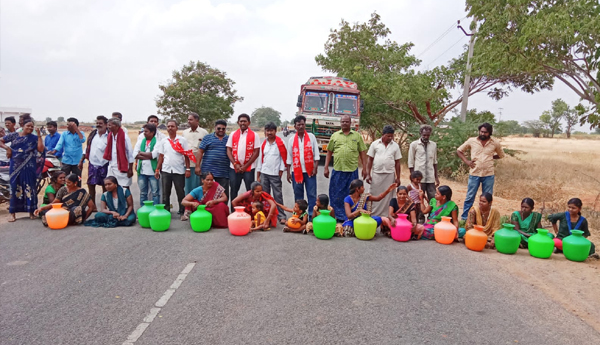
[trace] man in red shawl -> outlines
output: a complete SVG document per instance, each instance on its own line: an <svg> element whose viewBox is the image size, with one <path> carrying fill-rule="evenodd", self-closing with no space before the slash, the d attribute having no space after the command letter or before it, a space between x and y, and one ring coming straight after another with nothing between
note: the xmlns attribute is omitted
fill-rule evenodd
<svg viewBox="0 0 600 345"><path fill-rule="evenodd" d="M118 118L112 117L108 122L108 134L106 150L105 150L103 158L109 162L107 176L114 176L117 180L120 187L127 188L132 184L133 168L134 157L133 154L133 147L130 139L126 132L121 127L121 122Z"/></svg>
<svg viewBox="0 0 600 345"><path fill-rule="evenodd" d="M251 183L255 181L255 170L257 163L256 161L259 155L260 145L260 139L258 134L252 131L249 127L251 122L248 114L242 114L238 116L238 122L239 129L232 133L229 137L226 145L227 149L227 155L230 161L230 199L233 200L237 197L243 179L247 191L250 190Z"/></svg>

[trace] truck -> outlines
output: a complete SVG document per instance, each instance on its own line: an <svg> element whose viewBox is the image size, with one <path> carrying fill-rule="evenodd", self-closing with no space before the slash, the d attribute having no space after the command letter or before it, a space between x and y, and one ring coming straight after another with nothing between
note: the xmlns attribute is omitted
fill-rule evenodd
<svg viewBox="0 0 600 345"><path fill-rule="evenodd" d="M364 104L360 97L360 93L357 84L346 78L328 76L326 77L310 77L306 83L301 85L300 95L298 96L297 103L298 111L296 115L302 115L306 117L306 130L314 134L317 140L319 147L319 151L321 155L327 155L327 148L331 135L335 132L341 129L340 122L341 115L349 115L351 119L351 127L356 130L359 130L360 120L360 115L364 108Z"/></svg>

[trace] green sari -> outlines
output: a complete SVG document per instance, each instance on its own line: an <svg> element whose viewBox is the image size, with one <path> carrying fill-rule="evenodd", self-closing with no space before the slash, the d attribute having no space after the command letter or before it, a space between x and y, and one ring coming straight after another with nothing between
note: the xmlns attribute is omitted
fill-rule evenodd
<svg viewBox="0 0 600 345"><path fill-rule="evenodd" d="M441 217L451 217L452 212L456 210L458 214L458 207L454 201L447 201L445 204L438 206L435 198L430 199L430 205L432 208L431 212L429 213L428 220L424 225L424 231L421 239L434 239L434 226L443 219Z"/></svg>
<svg viewBox="0 0 600 345"><path fill-rule="evenodd" d="M511 222L518 223L521 231L528 234L532 235L537 233L537 225L541 222L542 218L541 213L536 212L532 212L526 219L522 219L519 211L514 211L511 217ZM521 244L526 246L528 241L528 236L521 234L522 239Z"/></svg>

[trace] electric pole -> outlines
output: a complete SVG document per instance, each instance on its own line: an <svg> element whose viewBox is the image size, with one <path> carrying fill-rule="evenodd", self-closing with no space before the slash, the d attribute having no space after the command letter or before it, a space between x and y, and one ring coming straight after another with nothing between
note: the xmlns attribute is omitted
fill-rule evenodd
<svg viewBox="0 0 600 345"><path fill-rule="evenodd" d="M461 113L460 115L461 121L466 122L466 115L468 104L468 99L470 83L470 79L471 65L470 61L473 55L473 49L475 37L476 29L469 34L464 30L460 24L460 20L459 19L457 28L460 28L466 36L470 36L469 50L468 53L466 71L464 83L463 88L463 93L461 109Z"/></svg>

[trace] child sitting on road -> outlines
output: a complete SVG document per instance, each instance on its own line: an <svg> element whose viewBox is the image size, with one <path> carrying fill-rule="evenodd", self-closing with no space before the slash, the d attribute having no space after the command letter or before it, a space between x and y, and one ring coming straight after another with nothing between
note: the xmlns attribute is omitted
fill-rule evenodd
<svg viewBox="0 0 600 345"><path fill-rule="evenodd" d="M306 227L308 220L308 215L307 211L308 205L307 201L303 200L296 200L293 210L281 204L277 203L277 206L281 207L284 211L293 213L292 217L287 220L286 225L283 229L283 232L301 232L306 234Z"/></svg>
<svg viewBox="0 0 600 345"><path fill-rule="evenodd" d="M257 201L252 203L251 206L253 217L252 226L250 230L251 231L255 231L266 221L266 217L264 214L263 209L264 211L264 206L261 202ZM270 228L264 228L266 229L261 229L264 230L270 230Z"/></svg>
<svg viewBox="0 0 600 345"><path fill-rule="evenodd" d="M313 219L321 214L320 210L330 210L330 216L335 219L335 215L334 210L329 204L329 198L326 194L322 194L317 197L316 204L313 209L312 214L312 219ZM339 237L343 237L343 228L340 222L336 224L335 236ZM306 228L306 233L313 232L313 222L308 222Z"/></svg>
<svg viewBox="0 0 600 345"><path fill-rule="evenodd" d="M411 183L407 187L408 195L410 199L415 205L417 222L421 224L425 222L425 218L423 213L421 211L420 203L421 203L419 194L421 190L421 181L423 177L422 172L416 170L411 173L410 178ZM427 199L425 202L428 203Z"/></svg>

